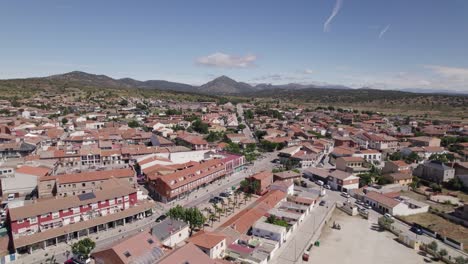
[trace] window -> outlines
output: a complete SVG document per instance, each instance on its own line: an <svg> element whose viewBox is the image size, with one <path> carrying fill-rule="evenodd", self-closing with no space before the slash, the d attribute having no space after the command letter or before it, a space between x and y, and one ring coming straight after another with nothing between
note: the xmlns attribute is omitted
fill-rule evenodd
<svg viewBox="0 0 468 264"><path fill-rule="evenodd" d="M44 214L39 217L41 218L46 218L50 215L48 213L46 214Z"/></svg>
<svg viewBox="0 0 468 264"><path fill-rule="evenodd" d="M53 213L52 214L52 218L55 219L59 218L60 215L59 212L55 212Z"/></svg>
<svg viewBox="0 0 468 264"><path fill-rule="evenodd" d="M124 252L124 256L128 257L127 258L131 257L131 256L130 252L126 251Z"/></svg>
<svg viewBox="0 0 468 264"><path fill-rule="evenodd" d="M73 188L76 188L76 184L73 184Z"/></svg>
<svg viewBox="0 0 468 264"><path fill-rule="evenodd" d="M24 223L24 219L20 219L16 222L19 224L20 224Z"/></svg>
<svg viewBox="0 0 468 264"><path fill-rule="evenodd" d="M113 199L114 200L109 200L109 205L114 205L115 204L115 200Z"/></svg>
<svg viewBox="0 0 468 264"><path fill-rule="evenodd" d="M82 187L85 187L86 185L86 183L82 183Z"/></svg>
<svg viewBox="0 0 468 264"><path fill-rule="evenodd" d="M30 224L34 224L37 223L37 217L33 217L29 218L29 220Z"/></svg>

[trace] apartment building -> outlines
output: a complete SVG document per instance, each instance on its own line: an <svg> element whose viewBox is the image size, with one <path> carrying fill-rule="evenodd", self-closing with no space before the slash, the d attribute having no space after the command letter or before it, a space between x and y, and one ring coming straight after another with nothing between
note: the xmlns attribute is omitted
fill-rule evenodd
<svg viewBox="0 0 468 264"><path fill-rule="evenodd" d="M136 183L135 172L130 168L125 168L121 169L100 171L95 171L71 174L67 174L55 176L47 176L39 178L38 185L38 189L39 197L42 198L55 196L64 197L86 193L88 193L100 188L102 184L112 179L116 179L124 183L132 184Z"/></svg>
<svg viewBox="0 0 468 264"><path fill-rule="evenodd" d="M214 160L202 161L199 163L191 163L190 166L172 173L164 175L159 175L148 179L149 190L155 195L157 199L163 202L168 202L183 196L189 193L199 187L204 186L209 183L222 177L226 176L226 166L222 159L212 159Z"/></svg>
<svg viewBox="0 0 468 264"><path fill-rule="evenodd" d="M93 192L41 201L19 207L9 209L7 217L11 232L11 246L18 253L31 252L39 248L45 248L49 246L68 241L74 238L78 239L82 236L87 236L94 233L121 225L151 215L154 202L138 199L138 190L114 180L101 185L100 189Z"/></svg>

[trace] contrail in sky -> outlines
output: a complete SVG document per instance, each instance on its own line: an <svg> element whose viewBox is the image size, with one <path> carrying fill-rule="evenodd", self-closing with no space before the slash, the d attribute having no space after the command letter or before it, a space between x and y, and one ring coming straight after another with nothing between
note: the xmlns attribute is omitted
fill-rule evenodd
<svg viewBox="0 0 468 264"><path fill-rule="evenodd" d="M388 24L379 34L379 39L381 39L390 27L390 24Z"/></svg>
<svg viewBox="0 0 468 264"><path fill-rule="evenodd" d="M328 32L330 29L330 24L334 18L339 12L342 6L343 0L336 0L336 1L331 14L325 22L324 25L324 29L323 27L324 32Z"/></svg>

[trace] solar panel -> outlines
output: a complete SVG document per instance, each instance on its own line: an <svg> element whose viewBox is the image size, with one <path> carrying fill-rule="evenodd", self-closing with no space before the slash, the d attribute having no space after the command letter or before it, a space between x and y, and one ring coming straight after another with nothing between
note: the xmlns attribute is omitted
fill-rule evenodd
<svg viewBox="0 0 468 264"><path fill-rule="evenodd" d="M89 193L79 194L78 197L80 201L82 201L96 198L95 194L92 192Z"/></svg>

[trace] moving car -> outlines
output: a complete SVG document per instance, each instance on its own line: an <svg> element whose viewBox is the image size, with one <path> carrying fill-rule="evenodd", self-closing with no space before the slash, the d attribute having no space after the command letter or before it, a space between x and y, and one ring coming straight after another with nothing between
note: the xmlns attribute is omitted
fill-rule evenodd
<svg viewBox="0 0 468 264"><path fill-rule="evenodd" d="M422 235L423 233L421 229L415 226L413 226L410 228L410 232L411 231L417 234L418 235Z"/></svg>
<svg viewBox="0 0 468 264"><path fill-rule="evenodd" d="M342 196L346 198L350 198L350 195L348 193L344 192L342 192L341 195Z"/></svg>

